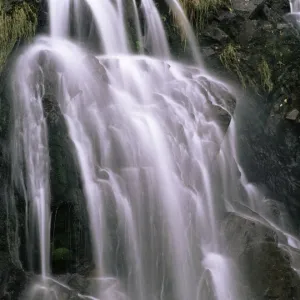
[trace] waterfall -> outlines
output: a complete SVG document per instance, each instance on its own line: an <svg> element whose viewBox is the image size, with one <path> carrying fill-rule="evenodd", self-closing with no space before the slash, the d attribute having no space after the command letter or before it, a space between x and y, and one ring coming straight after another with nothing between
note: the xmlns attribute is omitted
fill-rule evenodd
<svg viewBox="0 0 300 300"><path fill-rule="evenodd" d="M291 14L298 14L300 11L300 1L298 0L292 0L288 1L290 2L290 8Z"/></svg>
<svg viewBox="0 0 300 300"><path fill-rule="evenodd" d="M79 295L85 299L115 299L148 300L152 299L205 300L243 299L232 260L226 255L219 231L219 223L224 212L237 209L232 201L240 198L236 187L240 182L251 199L243 204L263 214L263 208L256 205L264 196L246 181L245 176L239 179L232 167L239 168L235 142L235 124L233 116L226 137L223 129L215 118L211 107L233 115L228 103L234 99L234 92L231 87L210 75L202 64L196 40L177 0L167 1L175 14L192 50L194 65L188 65L177 62L172 58L162 20L153 0L142 0L140 8L135 1L89 0L48 0L50 17L50 35L40 37L20 55L16 63L13 78L14 101L13 166L15 181L24 187L24 196L28 201L29 244L38 242L38 256L31 257L40 267L41 279L37 279L28 293L28 299L60 299L59 293L49 281L64 286L53 277L50 266L50 193L50 161L47 123L45 113L45 99L57 103L64 120L81 177L89 219L93 258L95 267L90 279L93 290L89 296ZM81 26L85 17L83 7L88 8L96 29L99 52L95 58L86 48ZM118 228L118 245L121 245L125 271L119 272L115 259L118 252L110 232L112 212ZM128 28L126 4L133 6L133 20L136 39L150 53L134 51L130 40L134 34ZM281 224L273 225L287 235ZM145 21L141 25L141 13Z"/></svg>
<svg viewBox="0 0 300 300"><path fill-rule="evenodd" d="M30 239L29 243L33 249L36 243L35 231L38 231L38 243L41 273L43 277L49 273L50 227L50 215L49 176L49 167L48 138L47 127L44 115L42 102L43 94L43 86L38 83L32 75L31 71L27 64L27 60L22 57L18 61L16 69L24 70L15 75L15 96L13 105L14 109L14 136L12 144L13 162L12 170L14 179L23 189L26 184L25 199L30 199L30 205L26 200L27 219L32 221L30 225ZM25 168L27 174L22 174Z"/></svg>
<svg viewBox="0 0 300 300"><path fill-rule="evenodd" d="M290 21L296 22L297 27L299 25L299 21L300 5L300 1L298 0L289 0L290 8L290 13L287 14L287 19Z"/></svg>

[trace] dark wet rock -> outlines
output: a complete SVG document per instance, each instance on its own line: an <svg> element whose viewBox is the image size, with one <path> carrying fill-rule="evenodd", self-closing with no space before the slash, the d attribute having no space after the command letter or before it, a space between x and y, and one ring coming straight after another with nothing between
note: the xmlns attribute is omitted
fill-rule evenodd
<svg viewBox="0 0 300 300"><path fill-rule="evenodd" d="M72 274L69 280L67 281L68 285L69 286L79 292L83 293L85 292L87 288L89 283L88 282L86 278L86 277L83 276L78 274Z"/></svg>
<svg viewBox="0 0 300 300"><path fill-rule="evenodd" d="M52 271L56 274L68 272L77 272L78 262L84 260L91 260L91 250L88 225L89 226L83 191L77 164L73 150L73 146L69 137L67 127L60 109L56 96L59 90L58 71L64 76L64 70L57 62L50 52L40 54L40 67L43 68L45 93L43 99L43 104L48 126L48 138L50 161L51 166L50 171L51 205L51 210L54 216L51 220ZM70 81L68 85L68 92L70 96L74 98L81 93L76 82ZM91 58L93 65L99 67L100 65L97 59ZM68 78L64 79L68 82Z"/></svg>
<svg viewBox="0 0 300 300"><path fill-rule="evenodd" d="M54 220L52 220L51 232L52 240L52 267L53 273L58 274L69 272L82 272L91 265L91 249L88 224L84 206L83 199L78 199L74 197L72 202L67 203L63 202L57 207L53 207L56 216Z"/></svg>
<svg viewBox="0 0 300 300"><path fill-rule="evenodd" d="M27 281L27 277L24 271L20 266L16 266L11 260L10 255L6 252L0 252L0 299L17 299L24 288Z"/></svg>
<svg viewBox="0 0 300 300"><path fill-rule="evenodd" d="M210 47L203 47L202 49L201 47L201 52L202 56L207 57L211 57L209 56L215 55L215 50Z"/></svg>
<svg viewBox="0 0 300 300"><path fill-rule="evenodd" d="M285 119L286 114L293 109L291 101L290 105L288 99L283 95L271 103L267 103L265 99L260 98L256 100L252 98L252 105L246 105L240 111L239 123L244 125L239 129L238 139L241 149L241 162L247 175L248 180L256 184L262 184L267 188L269 196L285 204L296 232L299 227L299 219L300 205L299 201L300 189L299 183L300 169L300 154L299 149L300 135L299 126L296 122Z"/></svg>
<svg viewBox="0 0 300 300"><path fill-rule="evenodd" d="M85 277L86 277L94 270L95 266L91 261L91 260L86 259L84 260L80 260L76 262L78 264L75 267L77 273Z"/></svg>
<svg viewBox="0 0 300 300"><path fill-rule="evenodd" d="M287 244L287 237L283 233L278 231L276 232L269 227L269 222L272 222L276 224L280 224L282 220L284 220L285 230L288 232L292 232L292 227L289 221L289 217L286 209L283 204L275 200L266 198L262 200L263 204L260 209L260 215L252 210L241 202L237 201L233 201L232 204L233 210L238 212L234 214L237 218L237 222L229 223L232 222L231 218L226 219L231 227L232 233L234 229L234 224L238 224L240 219L240 218L244 218L245 223L251 222L260 226L260 232L264 231L266 227L267 230L274 238L280 244ZM252 227L252 236L256 234L255 230L257 230L257 225L254 232ZM250 230L246 231L246 235L251 234ZM245 226L245 230L250 226ZM242 216L248 216L246 218ZM223 223L227 225L227 223Z"/></svg>
<svg viewBox="0 0 300 300"><path fill-rule="evenodd" d="M219 28L217 27L210 27L206 29L204 33L204 36L209 38L213 41L215 41L222 44L226 43L226 40L227 42L229 38L227 34Z"/></svg>
<svg viewBox="0 0 300 300"><path fill-rule="evenodd" d="M259 5L263 2L266 2L263 0L252 0L254 1L248 0L249 1L241 0L232 0L232 7L234 10L250 12L252 11Z"/></svg>
<svg viewBox="0 0 300 300"><path fill-rule="evenodd" d="M228 213L222 225L222 232L226 242L228 246L228 252L238 256L242 254L248 248L250 244L256 243L267 242L272 242L276 244L278 238L276 232L255 220L253 219L246 219L234 213Z"/></svg>
<svg viewBox="0 0 300 300"><path fill-rule="evenodd" d="M270 299L281 299L279 300L299 299L300 295L300 280L297 274L291 266L290 255L278 246L278 240L276 232L264 225L252 219L246 219L234 213L229 213L224 220L221 226L221 232L227 246L227 253L237 262L241 272L244 276L245 283L251 292L251 299L261 300Z"/></svg>
<svg viewBox="0 0 300 300"><path fill-rule="evenodd" d="M298 109L294 109L290 111L289 111L286 116L286 118L287 120L296 121L299 115L299 113Z"/></svg>
<svg viewBox="0 0 300 300"><path fill-rule="evenodd" d="M284 245L285 246L280 246L288 253L289 253L291 261L292 262L295 269L299 272L300 268L300 250L297 249L290 246Z"/></svg>
<svg viewBox="0 0 300 300"><path fill-rule="evenodd" d="M247 248L240 258L241 261L246 263L245 271L247 272L250 286L253 287L252 291L255 299L293 299L295 300L300 298L300 281L298 276L295 271L291 268L289 255L279 248L276 244L267 242L256 243Z"/></svg>
<svg viewBox="0 0 300 300"><path fill-rule="evenodd" d="M272 17L272 11L267 4L267 1L265 0L255 7L255 8L251 13L249 17L249 19L261 19L270 20Z"/></svg>

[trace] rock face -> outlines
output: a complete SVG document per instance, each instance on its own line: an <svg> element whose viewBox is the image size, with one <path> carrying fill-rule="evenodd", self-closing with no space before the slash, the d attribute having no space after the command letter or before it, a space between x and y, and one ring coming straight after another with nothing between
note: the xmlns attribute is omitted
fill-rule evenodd
<svg viewBox="0 0 300 300"><path fill-rule="evenodd" d="M249 181L266 187L272 197L279 199L286 204L296 226L300 228L300 222L298 217L300 213L300 187L299 183L300 169L299 139L300 133L299 113L300 109L300 91L298 86L300 70L299 52L300 46L300 29L288 15L290 9L288 0L251 0L247 1L233 0L230 8L224 7L218 8L198 35L204 58L208 66L220 76L239 83L246 92L242 96L237 109L238 113L238 132L237 137L242 153L248 153L240 158ZM222 33L222 40L219 33L221 29Z"/></svg>
<svg viewBox="0 0 300 300"><path fill-rule="evenodd" d="M235 10L243 11L247 12L251 12L252 11L259 5L264 1L262 0L247 1L239 0L232 0L232 8Z"/></svg>
<svg viewBox="0 0 300 300"><path fill-rule="evenodd" d="M0 127L0 209L0 299L18 299L19 294L23 289L25 285L27 277L19 261L18 247L21 240L18 236L18 230L23 216L18 220L15 219L14 212L10 210L10 204L12 204L14 200L13 195L9 191L8 184L10 179L9 150L8 143L9 135L9 124L8 120L9 116L9 107L6 96L7 95L1 94L0 99L1 106L0 111L1 126Z"/></svg>
<svg viewBox="0 0 300 300"><path fill-rule="evenodd" d="M287 113L286 118L287 120L296 121L298 119L299 113L298 109L293 109Z"/></svg>
<svg viewBox="0 0 300 300"><path fill-rule="evenodd" d="M236 260L240 268L241 273L246 275L244 284L247 286L247 290L250 294L247 299L264 300L269 299L286 300L299 299L300 295L300 280L298 276L291 266L289 254L283 250L278 245L278 238L276 232L255 220L246 219L234 213L228 213L221 226L221 233L227 246L227 253Z"/></svg>

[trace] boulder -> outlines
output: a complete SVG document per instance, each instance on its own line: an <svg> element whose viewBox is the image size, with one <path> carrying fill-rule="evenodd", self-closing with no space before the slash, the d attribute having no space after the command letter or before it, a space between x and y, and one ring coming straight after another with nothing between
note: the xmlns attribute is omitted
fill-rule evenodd
<svg viewBox="0 0 300 300"><path fill-rule="evenodd" d="M293 109L287 113L286 118L287 120L296 121L299 115L299 113L298 109Z"/></svg>
<svg viewBox="0 0 300 300"><path fill-rule="evenodd" d="M272 242L277 244L278 238L276 232L255 220L256 219L246 219L242 217L235 213L228 213L222 225L222 233L227 245L228 249L228 253L233 253L239 256L248 248L250 244L265 242Z"/></svg>
<svg viewBox="0 0 300 300"><path fill-rule="evenodd" d="M272 229L253 219L246 219L235 213L228 213L221 226L221 233L226 245L226 253L234 259L239 267L241 273L244 276L245 284L251 292L251 299L260 300L271 299L286 300L299 299L300 295L300 278L291 266L290 257L286 251L279 247L277 234Z"/></svg>
<svg viewBox="0 0 300 300"><path fill-rule="evenodd" d="M266 1L262 0L232 0L232 8L235 10L243 11L248 12L250 12L254 10L257 6L262 4L262 3Z"/></svg>
<svg viewBox="0 0 300 300"><path fill-rule="evenodd" d="M298 300L300 296L300 280L298 275L292 268L290 264L290 259L288 255L274 243L266 242L256 243L250 245L243 253L240 257L241 263L245 263L244 269L247 275L248 280L253 292L254 298L258 300L262 299Z"/></svg>
<svg viewBox="0 0 300 300"><path fill-rule="evenodd" d="M228 42L229 37L226 33L219 28L217 27L212 27L214 26L207 28L204 33L204 37L205 36L211 39L211 40L219 43L222 44L226 43L227 40Z"/></svg>

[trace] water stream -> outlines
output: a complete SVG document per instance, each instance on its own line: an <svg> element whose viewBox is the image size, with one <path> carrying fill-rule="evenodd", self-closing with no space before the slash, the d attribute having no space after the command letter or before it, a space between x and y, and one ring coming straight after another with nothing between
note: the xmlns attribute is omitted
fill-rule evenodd
<svg viewBox="0 0 300 300"><path fill-rule="evenodd" d="M300 1L298 0L290 0L290 8L291 14L299 14L300 10Z"/></svg>
<svg viewBox="0 0 300 300"><path fill-rule="evenodd" d="M47 125L43 101L50 75L53 85L53 100L57 102L66 124L80 173L88 212L95 267L91 280L93 288L90 297L78 295L87 299L129 299L133 300L168 299L188 300L195 299L241 300L240 289L233 262L224 252L219 233L219 223L225 211L239 211L234 201L240 200L238 185L242 186L248 196L242 205L261 214L265 222L287 236L289 245L300 249L299 241L281 223L269 216L262 200L263 196L256 187L248 183L238 163L235 122L233 118L226 135L207 107L211 104L232 113L227 104L233 101L234 90L210 75L202 65L193 33L177 0L168 1L189 41L194 57L194 67L173 61L159 11L152 0L141 0L141 9L134 0L125 3L132 6L135 36L141 51L135 51L130 41L132 33L127 27L127 13L123 1L87 0L83 2L78 0L49 0L50 34L39 38L17 59L14 76L14 103L13 166L15 181L25 187L25 196L28 201L28 232L37 231L29 235L29 244L38 239L38 255L30 258L40 265L40 277L29 290L27 299L61 299L58 289L53 288L53 281L62 288L63 284L53 278L50 266L50 163ZM91 12L99 40L99 52L96 60L84 46L81 24L85 18L83 6ZM117 272L110 226L108 215L112 210L120 229L119 238L123 248L126 272ZM145 24L141 24L139 14L143 14ZM144 55L144 45L150 55ZM241 179L237 174L237 168L242 173ZM73 29L70 34L70 23Z"/></svg>
<svg viewBox="0 0 300 300"><path fill-rule="evenodd" d="M290 8L290 13L287 14L287 19L291 21L295 22L296 26L299 26L300 18L300 1L298 0L289 0Z"/></svg>

